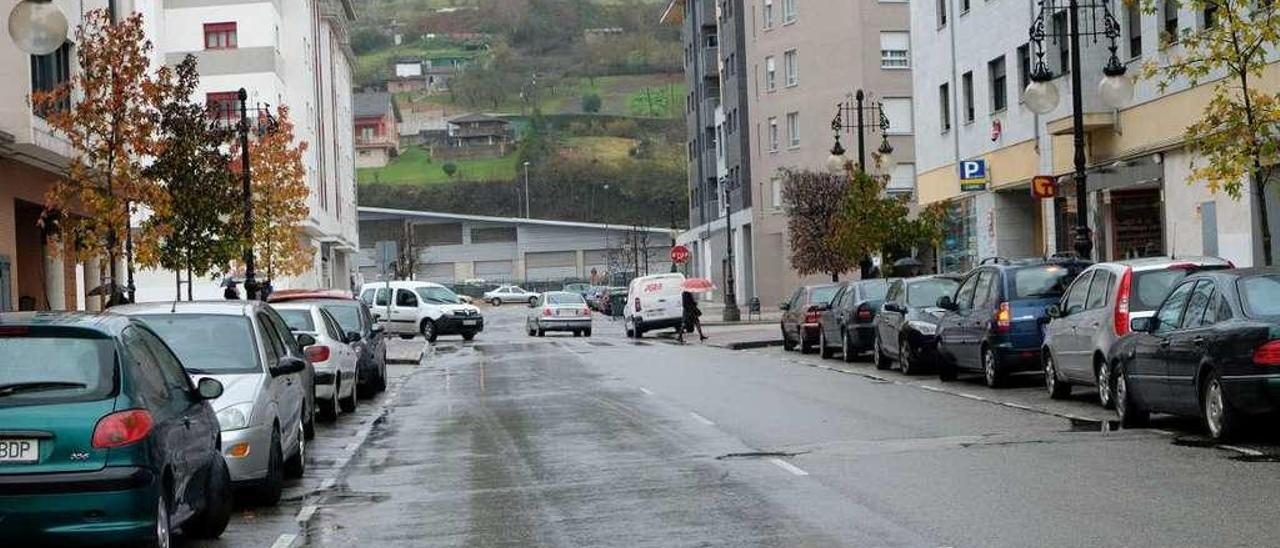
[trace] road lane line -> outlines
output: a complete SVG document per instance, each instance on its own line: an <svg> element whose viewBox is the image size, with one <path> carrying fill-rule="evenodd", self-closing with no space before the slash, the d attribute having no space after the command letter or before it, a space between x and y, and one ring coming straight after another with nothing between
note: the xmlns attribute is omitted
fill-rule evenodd
<svg viewBox="0 0 1280 548"><path fill-rule="evenodd" d="M326 491L333 488L337 481L333 478L327 478L320 484L319 491Z"/></svg>
<svg viewBox="0 0 1280 548"><path fill-rule="evenodd" d="M1221 448L1237 452L1246 455L1256 457L1264 455L1264 452L1248 448L1230 445L1219 445Z"/></svg>
<svg viewBox="0 0 1280 548"><path fill-rule="evenodd" d="M770 458L769 461L779 467L797 476L805 476L809 475L807 472L779 458Z"/></svg>
<svg viewBox="0 0 1280 548"><path fill-rule="evenodd" d="M647 395L653 395L654 393L650 390L644 387L639 387L639 390L643 393Z"/></svg>
<svg viewBox="0 0 1280 548"><path fill-rule="evenodd" d="M291 546L297 538L297 534L281 534L271 546L271 548L287 548Z"/></svg>
<svg viewBox="0 0 1280 548"><path fill-rule="evenodd" d="M314 514L318 508L314 505L307 505L302 507L295 520L300 523L306 523Z"/></svg>
<svg viewBox="0 0 1280 548"><path fill-rule="evenodd" d="M715 424L714 422L694 412L690 412L690 414L694 419L703 424L709 426L714 426Z"/></svg>

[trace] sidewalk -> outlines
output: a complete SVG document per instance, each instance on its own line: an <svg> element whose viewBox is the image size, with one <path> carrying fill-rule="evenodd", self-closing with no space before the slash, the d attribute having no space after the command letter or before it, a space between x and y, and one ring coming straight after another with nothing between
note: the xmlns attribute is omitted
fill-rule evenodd
<svg viewBox="0 0 1280 548"><path fill-rule="evenodd" d="M739 350L782 345L780 329L776 323L731 324L716 324L704 323L704 332L708 337L705 345L734 350ZM696 333L691 335L696 339Z"/></svg>
<svg viewBox="0 0 1280 548"><path fill-rule="evenodd" d="M700 302L699 306L703 313L702 320L704 326L717 325L775 325L781 320L781 311L775 308L764 308L760 314L749 314L746 306L740 306L740 322L727 322L722 321L724 306L722 302Z"/></svg>

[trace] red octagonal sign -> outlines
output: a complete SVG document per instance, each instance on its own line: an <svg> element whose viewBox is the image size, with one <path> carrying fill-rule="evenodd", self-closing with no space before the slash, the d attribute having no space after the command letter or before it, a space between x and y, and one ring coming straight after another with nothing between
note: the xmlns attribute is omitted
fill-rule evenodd
<svg viewBox="0 0 1280 548"><path fill-rule="evenodd" d="M683 264L687 262L691 253L688 248L682 245L676 245L670 249L670 257L673 262L677 264Z"/></svg>

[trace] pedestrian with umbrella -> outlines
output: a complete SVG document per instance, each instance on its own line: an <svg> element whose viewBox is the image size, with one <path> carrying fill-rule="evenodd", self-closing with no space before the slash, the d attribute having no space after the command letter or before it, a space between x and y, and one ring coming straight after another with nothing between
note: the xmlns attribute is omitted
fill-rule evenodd
<svg viewBox="0 0 1280 548"><path fill-rule="evenodd" d="M714 285L711 281L704 278L691 278L684 281L682 285L682 301L683 323L678 332L678 340L683 344L685 331L696 329L701 341L705 341L708 337L703 332L700 317L702 313L694 296L695 292L704 292L714 290Z"/></svg>

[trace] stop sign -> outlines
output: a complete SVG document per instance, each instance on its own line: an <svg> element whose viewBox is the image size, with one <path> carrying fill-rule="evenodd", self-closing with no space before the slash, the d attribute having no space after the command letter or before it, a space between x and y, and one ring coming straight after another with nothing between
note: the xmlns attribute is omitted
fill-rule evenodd
<svg viewBox="0 0 1280 548"><path fill-rule="evenodd" d="M682 264L686 263L690 255L690 252L688 248L682 245L676 245L670 249L670 259L676 264Z"/></svg>

